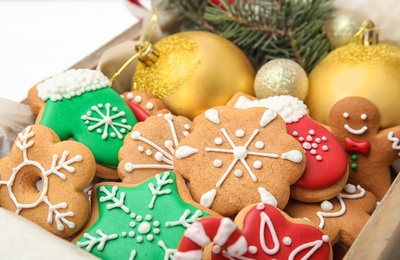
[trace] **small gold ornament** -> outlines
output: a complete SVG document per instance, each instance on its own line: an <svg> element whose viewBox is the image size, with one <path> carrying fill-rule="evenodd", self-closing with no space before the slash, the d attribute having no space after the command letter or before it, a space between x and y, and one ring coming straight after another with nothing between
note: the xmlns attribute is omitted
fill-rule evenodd
<svg viewBox="0 0 400 260"><path fill-rule="evenodd" d="M153 55L152 64L147 65L142 62L138 63L132 79L132 89L148 92L164 100L167 107L176 115L182 115L192 119L197 115L214 106L223 105L237 92L243 92L254 96L253 84L255 72L249 60L239 48L231 42L220 36L212 33L200 31L189 31L174 34L166 37L154 44L156 52L149 52ZM141 60L147 56L145 55L138 60Z"/></svg>
<svg viewBox="0 0 400 260"><path fill-rule="evenodd" d="M254 82L254 90L257 98L265 98L276 95L290 95L298 98L303 101L306 98L308 90L308 78L307 74L300 64L290 59L279 58L281 59L273 59L266 63L257 71Z"/></svg>
<svg viewBox="0 0 400 260"><path fill-rule="evenodd" d="M367 21L356 36L356 42L351 42L330 52L311 72L309 76L309 92L305 101L310 111L310 116L314 119L322 123L327 124L330 110L335 103L343 98L350 96L360 96L370 99L379 109L381 116L380 128L385 128L397 125L400 125L400 118L399 114L400 108L400 48L393 45L378 42L378 36L377 31L374 25L371 21Z"/></svg>
<svg viewBox="0 0 400 260"><path fill-rule="evenodd" d="M362 25L364 19L361 16L346 10L340 10L333 13L332 18L328 19L323 28L328 38L332 50L344 45L354 36Z"/></svg>

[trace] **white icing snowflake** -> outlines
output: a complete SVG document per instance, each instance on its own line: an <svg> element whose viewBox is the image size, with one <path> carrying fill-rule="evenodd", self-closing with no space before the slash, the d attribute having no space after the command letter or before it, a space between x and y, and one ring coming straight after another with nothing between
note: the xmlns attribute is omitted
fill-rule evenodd
<svg viewBox="0 0 400 260"><path fill-rule="evenodd" d="M47 222L52 225L54 216L54 220L59 231L64 231L64 224L73 230L76 224L66 219L75 215L73 212L69 211L65 213L61 213L58 209L64 209L69 206L65 201L57 204L52 204L47 196L49 189L49 176L53 174L64 180L66 179L66 175L59 171L63 169L70 173L74 173L75 169L71 164L82 161L82 155L77 155L70 159L67 159L70 153L69 151L64 151L59 159L57 154L52 154L52 161L50 169L46 169L40 162L28 159L27 149L34 145L34 141L29 139L33 137L35 132L31 131L31 126L28 126L23 134L18 135L20 141L16 141L15 143L22 153L23 161L12 169L12 173L9 179L0 181L0 185L5 185L9 195L14 204L16 209L15 213L18 214L24 209L32 209L43 203L48 206L48 213ZM41 185L38 198L33 203L25 203L19 202L13 191L14 180L20 171L24 166L32 166L37 168L41 173Z"/></svg>
<svg viewBox="0 0 400 260"><path fill-rule="evenodd" d="M81 116L81 119L84 120L86 125L88 125L88 130L91 131L96 130L97 134L102 134L102 139L105 140L109 136L113 138L118 137L119 139L123 139L126 132L131 130L132 128L131 126L126 124L127 122L124 111L118 111L118 107L112 107L110 103L106 103L105 105L99 104L96 106L92 106L91 110L87 111L86 115ZM116 121L119 119L119 122ZM92 113L95 112L95 114Z"/></svg>

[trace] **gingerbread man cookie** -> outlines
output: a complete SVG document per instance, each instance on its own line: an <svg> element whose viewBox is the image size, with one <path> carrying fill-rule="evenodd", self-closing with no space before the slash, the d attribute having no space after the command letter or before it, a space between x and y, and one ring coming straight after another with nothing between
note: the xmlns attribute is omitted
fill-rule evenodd
<svg viewBox="0 0 400 260"><path fill-rule="evenodd" d="M140 184L129 184L118 182L104 182L96 184L92 194L92 214L88 223L78 235L71 241L76 245L102 259L172 259L182 235L186 229L199 219L209 216L221 216L194 202L191 198L187 187L181 176L170 171L160 173Z"/></svg>
<svg viewBox="0 0 400 260"><path fill-rule="evenodd" d="M338 242L350 247L369 219L376 206L376 197L359 185L347 184L346 185L342 192L333 199L324 201L320 203L308 203L291 200L284 210L288 214L292 217L299 218L306 218L318 225L323 230L325 234L329 235L330 239L332 245Z"/></svg>
<svg viewBox="0 0 400 260"><path fill-rule="evenodd" d="M175 116L169 113L149 117L144 122L140 122L134 126L132 132L126 136L124 144L120 150L119 155L120 161L118 171L120 178L127 183L140 183L153 176L163 170L174 170L173 157L176 149L180 141L192 132L192 121L185 117L181 116Z"/></svg>
<svg viewBox="0 0 400 260"><path fill-rule="evenodd" d="M329 126L331 131L341 143L347 153L347 158L350 168L349 182L360 185L377 196L378 202L382 199L391 184L391 176L389 167L399 156L400 145L399 147L400 126L379 130L380 120L380 114L375 104L363 97L358 97L354 96L345 98L339 101L332 107L329 117Z"/></svg>
<svg viewBox="0 0 400 260"><path fill-rule="evenodd" d="M291 186L291 197L301 201L310 202L317 202L335 197L344 187L347 182L349 173L346 154L340 143L332 133L328 131L325 127L309 117L307 108L303 101L295 97L289 95L273 96L263 99L257 99L254 97L240 93L237 93L228 103L229 105L244 109L251 107L266 107L275 110L285 121L288 133L294 137L302 146L306 154L306 169L302 176L295 184Z"/></svg>
<svg viewBox="0 0 400 260"><path fill-rule="evenodd" d="M25 128L18 136L13 146L9 157L5 157L0 160L0 207L16 213L35 223L59 237L67 238L80 230L86 222L90 211L89 201L83 191L91 182L94 176L96 166L94 158L89 149L82 144L74 141L61 141L53 130L44 126L34 125Z"/></svg>
<svg viewBox="0 0 400 260"><path fill-rule="evenodd" d="M232 216L249 204L261 202L270 203L282 208L286 205L290 194L290 186L300 178L306 167L304 150L298 142L286 132L286 127L282 118L273 110L262 108L240 109L227 106L221 106L209 109L194 119L194 131L181 141L174 155L174 169L190 182L190 191L195 201L225 216Z"/></svg>
<svg viewBox="0 0 400 260"><path fill-rule="evenodd" d="M290 217L285 213L277 208L268 204L259 203L256 205L250 205L240 211L236 217L234 222L228 218L207 217L199 220L193 224L185 231L175 255L175 260L184 259L201 260L203 255L202 249L206 246L205 254L212 253L212 259L287 259L325 259L327 260L332 258L332 251L328 236L326 235L309 221L302 219L294 219ZM207 250L211 241L213 244L211 250Z"/></svg>
<svg viewBox="0 0 400 260"><path fill-rule="evenodd" d="M96 174L100 177L111 179L118 179L117 168L119 162L118 155L118 151L122 147L124 138L131 130L133 126L137 123L137 119L126 103L116 91L110 88L111 82L100 72L95 70L85 69L72 69L55 75L36 86L38 96L41 100L42 107L37 119L37 123L51 128L57 133L61 140L73 139L84 144L92 151L98 165Z"/></svg>

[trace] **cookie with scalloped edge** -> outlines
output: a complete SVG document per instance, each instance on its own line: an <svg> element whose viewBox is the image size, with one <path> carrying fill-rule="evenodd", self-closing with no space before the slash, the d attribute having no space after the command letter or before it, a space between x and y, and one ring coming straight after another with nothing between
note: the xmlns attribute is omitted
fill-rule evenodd
<svg viewBox="0 0 400 260"><path fill-rule="evenodd" d="M165 114L154 115L147 118L144 122L140 122L133 127L132 131L125 138L124 143L119 152L120 161L118 171L120 178L127 183L138 183L152 177L161 171L166 170L174 170L173 159L176 149L180 141L192 132L193 125L191 120L182 116L175 116L170 113Z"/></svg>
<svg viewBox="0 0 400 260"><path fill-rule="evenodd" d="M112 82L99 71L88 69L72 69L56 74L35 86L35 91L30 91L28 95L37 95L39 99L27 96L31 102L39 101L31 106L33 107L40 106L40 111L35 123L49 127L58 134L61 140L72 139L85 145L92 151L98 165L96 175L102 178L109 179L119 179L117 172L117 167L119 162L118 155L118 151L122 147L124 138L131 130L133 126L137 123L137 119L129 107L117 92L110 87Z"/></svg>
<svg viewBox="0 0 400 260"><path fill-rule="evenodd" d="M190 184L190 191L195 201L225 216L232 216L249 204L260 202L271 203L281 208L285 206L289 198L290 192L290 186L300 178L306 166L304 151L300 144L286 132L285 122L275 111L263 108L240 109L227 106L219 106L207 110L194 119L194 131L181 141L174 155L174 161L175 171L181 174Z"/></svg>
<svg viewBox="0 0 400 260"><path fill-rule="evenodd" d="M33 222L52 233L60 237L66 238L78 232L85 224L90 213L89 201L83 191L93 180L96 166L95 160L91 152L85 145L71 140L61 141L53 130L47 127L39 125L30 125L18 134L9 156L0 159L0 206Z"/></svg>
<svg viewBox="0 0 400 260"><path fill-rule="evenodd" d="M130 184L122 182L102 182L95 185L92 194L92 214L88 223L72 241L77 246L102 259L172 259L182 235L186 228L199 219L209 216L221 216L200 205L192 200L186 184L181 176L171 171L164 171L141 183L137 184Z"/></svg>
<svg viewBox="0 0 400 260"><path fill-rule="evenodd" d="M350 247L365 225L368 221L376 206L377 202L375 195L365 189L359 185L356 186L348 183L345 187L342 192L338 194L335 198L317 203L309 203L291 200L285 208L284 211L292 217L299 218L306 218L318 225L329 237L332 245L338 242Z"/></svg>

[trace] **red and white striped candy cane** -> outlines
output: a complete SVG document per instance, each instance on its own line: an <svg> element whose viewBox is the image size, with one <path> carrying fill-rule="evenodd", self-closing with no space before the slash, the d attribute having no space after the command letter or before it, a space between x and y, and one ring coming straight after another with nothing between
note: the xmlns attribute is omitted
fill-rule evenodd
<svg viewBox="0 0 400 260"><path fill-rule="evenodd" d="M189 227L185 231L178 247L177 251L174 255L174 260L201 260L203 255L203 248L211 242L217 244L213 246L213 252L217 254L224 249L229 256L241 256L247 252L247 242L242 233L230 218L206 217L195 222Z"/></svg>

